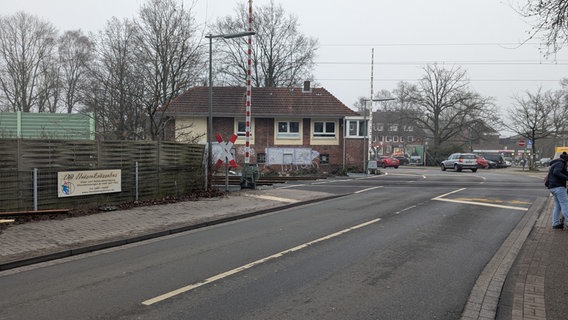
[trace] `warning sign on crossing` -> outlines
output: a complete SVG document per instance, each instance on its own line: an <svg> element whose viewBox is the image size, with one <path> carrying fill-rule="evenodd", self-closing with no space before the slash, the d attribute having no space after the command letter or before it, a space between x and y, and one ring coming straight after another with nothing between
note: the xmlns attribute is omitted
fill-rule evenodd
<svg viewBox="0 0 568 320"><path fill-rule="evenodd" d="M220 134L217 134L216 137L217 141L218 141L221 148L221 152L217 156L217 164L221 164L226 163L230 165L234 168L236 168L237 164L231 152L230 152L234 144L234 143L237 139L237 135L233 134L230 140L226 142L225 142Z"/></svg>

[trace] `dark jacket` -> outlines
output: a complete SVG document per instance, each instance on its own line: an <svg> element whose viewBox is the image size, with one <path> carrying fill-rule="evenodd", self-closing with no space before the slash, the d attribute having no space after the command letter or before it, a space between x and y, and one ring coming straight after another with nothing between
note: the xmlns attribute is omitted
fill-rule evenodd
<svg viewBox="0 0 568 320"><path fill-rule="evenodd" d="M550 162L550 166L548 174L548 188L566 187L566 185L568 178L568 173L566 170L566 163L560 159L555 159Z"/></svg>

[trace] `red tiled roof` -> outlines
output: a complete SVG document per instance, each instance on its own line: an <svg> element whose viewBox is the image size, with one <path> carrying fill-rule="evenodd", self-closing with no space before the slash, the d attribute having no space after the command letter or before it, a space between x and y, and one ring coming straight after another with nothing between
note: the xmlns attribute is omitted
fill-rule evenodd
<svg viewBox="0 0 568 320"><path fill-rule="evenodd" d="M334 117L355 116L359 114L349 108L323 88L313 88L308 92L303 92L302 88L264 88L252 88L251 105L252 117L266 117L285 116L298 118L319 116L324 117ZM218 117L232 117L240 115L245 116L246 87L213 87L212 102L213 116ZM208 116L208 87L193 87L175 99L168 105L166 113L170 115L203 116Z"/></svg>

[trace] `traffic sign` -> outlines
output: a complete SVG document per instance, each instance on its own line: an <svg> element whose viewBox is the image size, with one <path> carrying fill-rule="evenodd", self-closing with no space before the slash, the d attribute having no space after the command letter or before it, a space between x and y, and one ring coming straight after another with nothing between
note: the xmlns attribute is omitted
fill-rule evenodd
<svg viewBox="0 0 568 320"><path fill-rule="evenodd" d="M519 141L518 139L518 146L523 147L526 145L526 141L524 139L520 139Z"/></svg>
<svg viewBox="0 0 568 320"><path fill-rule="evenodd" d="M219 133L218 135L217 133L216 138L219 143L221 147L222 151L217 157L217 164L222 164L226 162L232 166L233 168L237 168L237 164L231 152L230 151L234 143L237 139L237 135L233 134L230 140L226 142L224 142L222 137Z"/></svg>

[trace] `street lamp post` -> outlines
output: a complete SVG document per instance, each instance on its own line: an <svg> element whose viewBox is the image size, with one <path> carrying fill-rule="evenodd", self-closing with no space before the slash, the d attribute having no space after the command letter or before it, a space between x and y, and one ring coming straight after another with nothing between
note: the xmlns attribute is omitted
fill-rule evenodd
<svg viewBox="0 0 568 320"><path fill-rule="evenodd" d="M227 39L244 37L249 36L256 34L256 32L241 32L239 33L211 35L213 34L206 35L205 38L209 39L209 74L208 103L208 118L207 137L208 149L206 181L206 185L208 189L211 185L211 181L209 177L212 173L212 139L213 123L212 125L213 113L212 99L213 95L212 88L213 83L212 78L212 43L214 38L220 38Z"/></svg>

